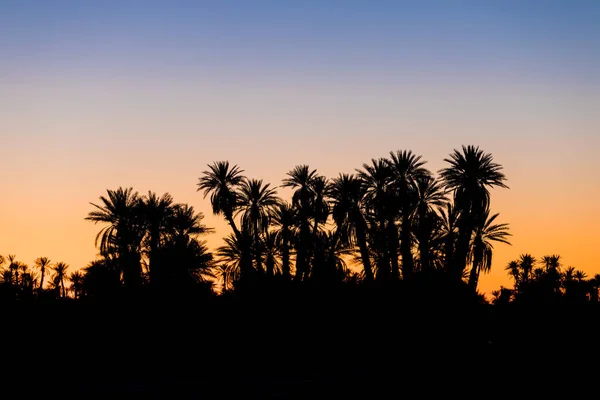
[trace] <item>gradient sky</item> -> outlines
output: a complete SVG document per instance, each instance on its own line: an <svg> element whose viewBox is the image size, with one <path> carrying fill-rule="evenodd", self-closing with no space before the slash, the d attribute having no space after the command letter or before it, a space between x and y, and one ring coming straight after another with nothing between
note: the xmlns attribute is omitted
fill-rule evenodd
<svg viewBox="0 0 600 400"><path fill-rule="evenodd" d="M205 223L219 229L208 241L214 247L227 230L221 219L211 216L209 204L196 190L197 180L209 162L226 159L242 167L249 177L263 178L277 186L295 164L307 164L329 177L361 167L362 163L402 148L422 154L432 172L444 167L443 158L463 144L477 144L504 166L510 190L493 190L492 207L511 226L513 246L497 245L491 274L482 278L479 288L485 292L510 284L503 266L526 251L537 257L559 253L565 262L592 275L600 271L595 247L600 243L600 34L600 1L160 1L4 1L0 2L0 160L2 191L0 198L0 255L14 254L29 265L40 255L81 268L95 257L94 237L100 227L83 220L104 190L132 186L139 191L171 192L176 201L189 203L206 214Z"/></svg>

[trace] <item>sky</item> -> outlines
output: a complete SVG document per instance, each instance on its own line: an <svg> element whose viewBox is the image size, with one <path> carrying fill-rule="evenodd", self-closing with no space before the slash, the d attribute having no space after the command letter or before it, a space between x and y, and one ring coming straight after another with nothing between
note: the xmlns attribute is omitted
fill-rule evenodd
<svg viewBox="0 0 600 400"><path fill-rule="evenodd" d="M412 150L428 161L426 165L434 173L445 166L443 159L463 145L477 145L503 166L509 188L492 190L492 211L500 213L498 221L510 223L512 245L496 245L491 273L480 280L480 290L487 293L511 283L503 267L521 254L560 254L564 263L592 275L600 272L595 248L600 241L600 156L600 1L290 1L55 1L1 0L0 5L0 173L3 179L0 200L0 255L13 254L29 265L40 255L68 263L73 270L83 267L98 254L93 242L100 227L83 219L107 188L132 187L144 195L148 190L171 193L176 201L188 203L206 214L205 223L218 231L207 239L214 248L229 231L221 218L212 216L209 201L196 191L198 179L209 163L224 159L240 166L248 177L261 178L277 186L294 165L307 164L330 178L397 150Z"/></svg>

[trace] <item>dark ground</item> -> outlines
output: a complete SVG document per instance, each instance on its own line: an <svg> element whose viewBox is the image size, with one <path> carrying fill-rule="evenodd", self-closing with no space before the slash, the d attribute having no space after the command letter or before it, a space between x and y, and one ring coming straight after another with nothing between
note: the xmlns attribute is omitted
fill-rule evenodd
<svg viewBox="0 0 600 400"><path fill-rule="evenodd" d="M575 393L600 380L599 307L498 307L479 305L393 303L381 297L368 301L327 298L310 302L278 302L264 299L191 303L138 303L97 305L84 303L8 304L3 307L1 374L3 391L12 394L9 398L28 398L36 393L81 398L101 397L108 398L426 398L441 396L482 397L516 397L566 394L571 398L580 398Z"/></svg>

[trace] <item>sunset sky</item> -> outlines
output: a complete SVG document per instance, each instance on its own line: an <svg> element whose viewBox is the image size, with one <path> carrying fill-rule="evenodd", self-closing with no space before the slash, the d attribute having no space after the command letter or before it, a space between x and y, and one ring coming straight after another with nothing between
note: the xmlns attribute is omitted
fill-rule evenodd
<svg viewBox="0 0 600 400"><path fill-rule="evenodd" d="M50 1L5 0L0 3L0 163L2 186L0 198L0 255L16 254L18 259L31 265L39 255L70 264L73 270L84 266L96 256L94 239L99 227L83 219L106 189L132 186L141 193L169 191L178 202L187 202L206 214L205 223L219 230L207 240L215 247L228 230L221 218L211 216L209 201L196 191L197 181L209 162L226 159L244 169L247 175L279 185L287 172L298 164L308 164L329 178L361 167L362 163L402 148L422 155L434 173L445 166L443 159L463 144L478 145L504 167L510 188L492 191L492 207L511 228L513 246L497 245L491 273L480 280L480 290L486 292L511 284L503 267L525 251L534 255L561 254L563 262L591 274L600 273L597 248L600 242L600 85L600 1L248 1Z"/></svg>

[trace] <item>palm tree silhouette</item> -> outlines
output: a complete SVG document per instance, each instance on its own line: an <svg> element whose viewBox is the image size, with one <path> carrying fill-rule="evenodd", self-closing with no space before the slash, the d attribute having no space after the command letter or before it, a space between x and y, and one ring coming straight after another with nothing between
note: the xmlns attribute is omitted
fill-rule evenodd
<svg viewBox="0 0 600 400"><path fill-rule="evenodd" d="M415 237L418 243L419 258L421 270L428 271L432 266L433 249L440 247L441 233L441 227L442 221L436 210L441 208L447 204L447 200L443 189L441 183L430 175L423 175L417 177L414 182L415 195L416 205L415 204L417 221L415 231Z"/></svg>
<svg viewBox="0 0 600 400"><path fill-rule="evenodd" d="M332 200L332 217L337 227L336 232L346 232L350 244L357 243L359 248L360 256L362 262L366 281L372 281L374 276L371 265L367 240L367 232L368 228L366 220L364 216L364 205L365 187L363 181L354 175L350 174L341 174L332 181L330 196Z"/></svg>
<svg viewBox="0 0 600 400"><path fill-rule="evenodd" d="M84 277L84 275L80 272L82 271L75 271L70 274L68 278L71 283L71 287L70 288L73 293L73 297L74 299L78 299L81 295Z"/></svg>
<svg viewBox="0 0 600 400"><path fill-rule="evenodd" d="M67 269L70 267L66 263L62 262L58 262L51 268L54 272L53 278L57 289L61 295L62 298L66 298L66 290L64 282L66 277Z"/></svg>
<svg viewBox="0 0 600 400"><path fill-rule="evenodd" d="M40 280L38 288L38 291L41 291L43 289L43 285L46 271L49 267L51 262L50 261L47 257L38 257L34 262L35 267L39 269L40 271Z"/></svg>
<svg viewBox="0 0 600 400"><path fill-rule="evenodd" d="M390 259L395 257L389 254L389 248L393 248L397 247L397 242L387 245L390 240L387 236L387 223L395 217L394 207L392 197L388 190L388 186L392 177L388 162L384 159L371 159L371 164L363 164L362 170L357 170L358 175L365 185L365 194L364 198L368 211L368 219L373 219L374 223L371 229L371 234L377 261L377 273L376 278L380 280L387 281L391 275Z"/></svg>
<svg viewBox="0 0 600 400"><path fill-rule="evenodd" d="M314 193L314 183L318 176L316 170L310 170L309 165L301 165L296 167L287 173L288 178L284 178L282 186L296 189L293 194L292 201L293 206L298 210L298 217L300 226L299 235L296 246L297 250L296 255L296 269L295 280L301 280L308 275L309 261L309 250L311 238L310 223L309 219L311 215L311 203Z"/></svg>
<svg viewBox="0 0 600 400"><path fill-rule="evenodd" d="M410 279L414 271L414 262L412 252L413 247L412 242L413 231L412 226L412 219L416 201L415 196L416 192L415 187L417 179L425 176L429 176L430 172L422 166L426 163L421 160L421 156L416 156L410 151L398 151L394 152L390 152L390 159L387 160L391 173L393 190L398 202L399 209L402 220L400 234L400 251L402 258L402 270L403 278ZM399 275L397 261L397 257L392 257L392 278L397 279ZM394 224L390 224L393 225L393 233L398 232Z"/></svg>
<svg viewBox="0 0 600 400"><path fill-rule="evenodd" d="M168 192L159 197L153 192L149 191L147 196L141 198L142 213L146 229L147 235L146 239L148 252L148 267L150 279L150 283L154 286L160 286L163 266L160 263L158 255L159 248L164 241L170 227L171 218L174 212L173 198Z"/></svg>
<svg viewBox="0 0 600 400"><path fill-rule="evenodd" d="M487 273L491 270L493 249L493 242L498 242L511 245L507 238L512 235L508 231L509 228L507 223L498 224L494 222L499 215L498 213L489 216L489 210L486 210L480 217L480 221L475 228L468 258L472 265L469 280L469 285L475 292L477 287L480 273Z"/></svg>
<svg viewBox="0 0 600 400"><path fill-rule="evenodd" d="M263 180L249 179L245 179L240 183L237 213L241 215L241 222L244 230L252 234L253 239L256 267L256 271L263 272L262 263L262 249L261 236L268 228L273 211L280 200L275 189L269 188L270 184L263 184Z"/></svg>
<svg viewBox="0 0 600 400"><path fill-rule="evenodd" d="M477 147L471 145L462 147L462 153L455 149L449 158L443 160L451 165L439 171L446 188L454 193L454 205L459 213L458 224L458 238L452 261L452 274L456 277L460 278L465 270L471 237L481 216L490 206L490 197L489 188L496 187L509 188L504 183L506 176L501 172L502 166L494 162L491 154L486 154Z"/></svg>
<svg viewBox="0 0 600 400"><path fill-rule="evenodd" d="M203 176L199 178L198 187L197 191L203 191L205 199L209 193L213 212L216 215L223 215L226 220L234 232L236 245L240 246L241 254L241 277L245 276L252 272L252 261L250 249L250 244L247 239L247 232L241 232L238 228L234 220L234 215L239 205L239 197L238 188L245 179L243 172L237 165L231 166L228 161L219 161L207 166L210 168L202 172Z"/></svg>
<svg viewBox="0 0 600 400"><path fill-rule="evenodd" d="M141 284L141 275L140 252L141 242L144 235L140 195L131 188L124 189L120 187L116 190L107 190L108 197L102 196L100 198L102 205L91 204L97 209L89 213L85 219L97 223L101 222L107 224L98 234L96 238L96 246L100 240L100 254L105 255L116 251L120 268L123 272L125 287L129 289L137 287Z"/></svg>

